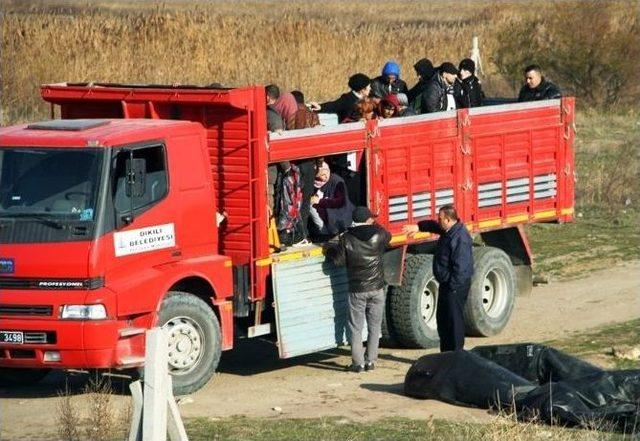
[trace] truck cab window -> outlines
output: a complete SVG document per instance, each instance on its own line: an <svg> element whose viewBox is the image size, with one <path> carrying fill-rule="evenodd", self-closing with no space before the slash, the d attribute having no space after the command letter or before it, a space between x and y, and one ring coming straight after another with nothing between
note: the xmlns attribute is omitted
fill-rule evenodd
<svg viewBox="0 0 640 441"><path fill-rule="evenodd" d="M123 213L130 210L132 206L136 214L145 211L157 202L166 196L168 188L168 181L164 146L160 145L158 146L146 147L133 150L133 159L143 159L145 164L144 185L144 190L140 196L134 194L132 202L127 191L127 163L131 156L131 151L127 149L119 152L115 159L113 178L114 186L114 205L117 213Z"/></svg>
<svg viewBox="0 0 640 441"><path fill-rule="evenodd" d="M1 148L0 153L0 217L19 217L26 220L31 216L43 216L67 221L91 221L94 217L102 159L102 152L97 149L10 148Z"/></svg>

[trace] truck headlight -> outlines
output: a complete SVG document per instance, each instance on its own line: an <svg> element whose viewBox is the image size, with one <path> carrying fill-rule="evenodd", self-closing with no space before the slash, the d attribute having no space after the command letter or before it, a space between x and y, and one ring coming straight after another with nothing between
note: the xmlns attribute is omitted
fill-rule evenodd
<svg viewBox="0 0 640 441"><path fill-rule="evenodd" d="M94 320L104 319L107 317L105 305L100 304L96 304L92 305L63 305L60 315L60 319L71 319Z"/></svg>

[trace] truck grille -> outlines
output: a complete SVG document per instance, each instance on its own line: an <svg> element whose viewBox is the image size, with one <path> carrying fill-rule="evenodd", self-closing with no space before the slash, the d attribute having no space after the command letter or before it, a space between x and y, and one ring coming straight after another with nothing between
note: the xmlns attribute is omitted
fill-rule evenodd
<svg viewBox="0 0 640 441"><path fill-rule="evenodd" d="M0 316L52 316L53 307L49 305L4 305L0 304Z"/></svg>

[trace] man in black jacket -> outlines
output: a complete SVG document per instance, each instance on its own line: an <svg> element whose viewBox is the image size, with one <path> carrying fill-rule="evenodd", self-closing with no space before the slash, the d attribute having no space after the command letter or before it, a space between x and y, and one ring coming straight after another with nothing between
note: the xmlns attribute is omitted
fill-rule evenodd
<svg viewBox="0 0 640 441"><path fill-rule="evenodd" d="M457 68L450 62L444 62L438 69L437 73L430 79L422 96L422 105L421 107L422 113L428 113L451 110L455 110L460 96L460 85L457 78L458 72Z"/></svg>
<svg viewBox="0 0 640 441"><path fill-rule="evenodd" d="M349 369L355 372L374 369L377 358L382 319L385 301L385 288L383 255L391 239L390 233L382 227L375 224L374 217L368 207L360 206L355 208L353 215L354 225L341 235L339 241L339 254L347 268L349 288L349 315L348 326L351 343L352 363ZM365 357L362 341L362 332L366 315L368 333L366 353Z"/></svg>
<svg viewBox="0 0 640 441"><path fill-rule="evenodd" d="M482 106L484 98L484 94L482 90L480 81L475 75L475 65L474 61L468 58L464 58L459 65L459 75L461 83L461 93L458 102L460 108L468 108Z"/></svg>
<svg viewBox="0 0 640 441"><path fill-rule="evenodd" d="M433 261L433 269L434 275L439 284L436 318L441 352L447 351L462 350L464 346L464 307L469 292L473 270L472 239L465 226L459 219L456 211L453 205L446 205L440 208L438 215L438 221L428 220L420 222L416 225L407 225L403 228L405 233L412 235L420 231L435 233L440 235L436 246L436 250Z"/></svg>
<svg viewBox="0 0 640 441"><path fill-rule="evenodd" d="M561 98L562 95L560 90L556 85L545 79L540 66L535 64L527 66L524 70L525 82L521 89L517 101L522 102L543 100Z"/></svg>
<svg viewBox="0 0 640 441"><path fill-rule="evenodd" d="M418 81L407 93L407 95L410 105L417 115L418 114L423 113L422 108L422 97L427 87L429 81L436 72L430 59L424 58L414 64L414 69L418 77Z"/></svg>
<svg viewBox="0 0 640 441"><path fill-rule="evenodd" d="M359 120L360 116L357 112L356 104L361 100L368 97L371 91L371 79L366 75L362 73L357 73L349 78L348 85L351 90L340 96L337 100L318 104L314 102L310 103L312 110L324 113L334 113L338 115L338 120L340 123L347 119L351 119L355 121Z"/></svg>

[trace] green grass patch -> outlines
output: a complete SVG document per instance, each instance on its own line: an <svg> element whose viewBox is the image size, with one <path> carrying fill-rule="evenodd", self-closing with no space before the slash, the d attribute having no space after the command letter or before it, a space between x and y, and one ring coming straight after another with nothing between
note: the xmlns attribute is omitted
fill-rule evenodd
<svg viewBox="0 0 640 441"><path fill-rule="evenodd" d="M566 338L551 341L547 343L553 347L578 357L590 359L594 356L611 368L618 369L640 369L640 361L623 358L621 355L627 353L633 348L640 348L640 318L629 321L605 326L586 332L576 333Z"/></svg>
<svg viewBox="0 0 640 441"><path fill-rule="evenodd" d="M513 421L510 417L496 416L489 424L465 423L457 423L431 419L423 420L416 420L400 418L387 418L372 422L354 422L340 417L305 419L262 419L238 417L214 421L202 418L192 419L187 422L187 430L190 440L258 440L262 441L313 440L323 441L344 440L354 441L419 439L434 441L449 441L453 440L480 441L507 440L511 441L538 440L623 440L623 436L618 434L558 428L530 423L520 423Z"/></svg>
<svg viewBox="0 0 640 441"><path fill-rule="evenodd" d="M586 111L576 115L577 135L575 144L576 172L576 202L574 222L562 225L552 224L532 224L527 227L529 238L534 255L534 272L556 278L571 278L583 276L591 272L623 261L640 259L640 180L640 156L637 149L640 144L640 124L637 114L633 111L614 113Z"/></svg>
<svg viewBox="0 0 640 441"><path fill-rule="evenodd" d="M634 209L622 209L613 213L594 207L579 207L574 222L560 225L546 223L528 225L527 231L534 257L534 273L557 278L571 278L583 276L593 271L621 262L640 258L640 213Z"/></svg>

